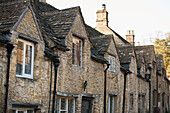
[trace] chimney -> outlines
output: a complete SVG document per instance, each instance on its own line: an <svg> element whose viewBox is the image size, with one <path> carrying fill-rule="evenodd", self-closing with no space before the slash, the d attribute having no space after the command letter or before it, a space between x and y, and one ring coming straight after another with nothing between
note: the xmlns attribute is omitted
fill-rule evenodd
<svg viewBox="0 0 170 113"><path fill-rule="evenodd" d="M97 14L96 27L108 26L108 12L106 10L106 6L104 3L102 6L102 10L99 10L95 13Z"/></svg>
<svg viewBox="0 0 170 113"><path fill-rule="evenodd" d="M135 37L134 32L133 30L128 30L127 32L126 39L129 43L134 44L135 44L134 37Z"/></svg>

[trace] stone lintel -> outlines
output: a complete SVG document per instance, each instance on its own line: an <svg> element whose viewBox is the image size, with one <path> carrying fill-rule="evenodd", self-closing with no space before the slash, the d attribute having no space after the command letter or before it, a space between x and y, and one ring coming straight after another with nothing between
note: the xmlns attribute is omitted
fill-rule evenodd
<svg viewBox="0 0 170 113"><path fill-rule="evenodd" d="M120 94L118 93L108 92L108 95L111 95L116 96Z"/></svg>

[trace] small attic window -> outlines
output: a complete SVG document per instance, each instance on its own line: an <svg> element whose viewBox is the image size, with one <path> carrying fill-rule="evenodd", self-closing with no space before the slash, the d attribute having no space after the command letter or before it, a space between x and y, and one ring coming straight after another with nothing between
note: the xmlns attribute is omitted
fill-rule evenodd
<svg viewBox="0 0 170 113"><path fill-rule="evenodd" d="M72 44L72 64L77 66L81 66L82 64L82 40L78 38L74 37L73 37L72 41L73 39Z"/></svg>
<svg viewBox="0 0 170 113"><path fill-rule="evenodd" d="M115 57L111 56L109 56L108 59L110 65L108 70L114 72L116 71L116 62L115 64L116 60Z"/></svg>

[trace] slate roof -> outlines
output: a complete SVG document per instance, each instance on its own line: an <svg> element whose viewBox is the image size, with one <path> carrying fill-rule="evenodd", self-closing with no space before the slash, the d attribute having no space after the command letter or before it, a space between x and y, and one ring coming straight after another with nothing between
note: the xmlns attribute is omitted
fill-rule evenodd
<svg viewBox="0 0 170 113"><path fill-rule="evenodd" d="M40 27L45 27L45 29L43 32L40 28L42 34L45 42L46 42L47 44L49 39L45 39L46 38L45 36L47 35L50 36L51 38L57 45L56 47L59 49L64 50L68 50L64 44L63 44L60 39L59 41L56 37L55 39L55 35L49 35L48 33L54 34L54 32L50 26L47 23L41 14L43 13L50 12L58 12L59 10L50 5L46 3L38 2L30 2L30 0L22 1L24 0L18 0L14 2L8 2L11 0L8 0L7 3L4 3L0 4L0 9L3 9L1 10L0 11L1 15L0 16L0 33L7 32L11 30L12 30L12 28L19 19L21 15L27 7L27 6L32 5L34 12L37 18L41 20L39 21L38 22ZM3 37L1 36L1 41ZM45 35L43 34L47 34Z"/></svg>
<svg viewBox="0 0 170 113"><path fill-rule="evenodd" d="M86 25L86 28L88 35L93 47L92 46L91 53L92 58L94 58L98 60L98 59L102 59L104 61L108 63L106 59L105 60L104 55L107 51L110 44L111 40L113 37L113 35L105 35L96 30L90 26L88 25Z"/></svg>
<svg viewBox="0 0 170 113"><path fill-rule="evenodd" d="M156 64L157 70L163 70L161 69L165 67L164 66L163 55L162 54L156 54L155 56L156 60Z"/></svg>
<svg viewBox="0 0 170 113"><path fill-rule="evenodd" d="M104 63L102 64L107 64L109 62L104 58L105 57L100 54L99 53L96 48L91 48L91 58L96 61L99 62Z"/></svg>
<svg viewBox="0 0 170 113"><path fill-rule="evenodd" d="M111 41L113 37L113 35L100 35L102 36L91 37L90 39L92 43L93 47L97 48L98 52L102 54L105 54L107 51Z"/></svg>
<svg viewBox="0 0 170 113"><path fill-rule="evenodd" d="M155 56L154 47L153 45L147 45L143 46L136 46L135 49L136 52L143 52L145 62L147 63L151 63L155 60Z"/></svg>
<svg viewBox="0 0 170 113"><path fill-rule="evenodd" d="M0 34L0 42L4 43L12 41L11 40L11 38L9 34Z"/></svg>
<svg viewBox="0 0 170 113"><path fill-rule="evenodd" d="M18 1L20 2L16 2L6 3L0 4L0 32L5 32L11 30L12 28L18 20L20 16L26 8L28 6L29 2L27 1Z"/></svg>
<svg viewBox="0 0 170 113"><path fill-rule="evenodd" d="M144 57L143 52L141 53L136 52L137 62L137 68L141 68L142 63L144 63L143 60Z"/></svg>
<svg viewBox="0 0 170 113"><path fill-rule="evenodd" d="M117 32L114 31L113 29L111 29L110 27L108 27L117 37L114 37L116 45L120 46L120 45L123 45L118 42L117 40L121 40L124 43L125 46L127 46L127 45L131 45L128 41L123 38L122 36L119 35ZM118 38L117 38L118 37Z"/></svg>
<svg viewBox="0 0 170 113"><path fill-rule="evenodd" d="M122 65L123 64L129 64L131 62L131 58L133 55L133 46L131 45L127 45L129 46L117 46L118 54Z"/></svg>
<svg viewBox="0 0 170 113"><path fill-rule="evenodd" d="M45 20L47 24L46 24L47 26L42 26L44 30L49 34L47 35L51 35L61 39L65 38L68 34L71 28L78 13L79 9L79 7L73 7L75 8L71 8L64 10L62 10L54 12L49 12L44 14L43 16L44 22ZM54 33L49 32L49 30L51 30L52 28L53 32ZM45 29L49 27L46 27L49 26L51 28L49 29Z"/></svg>
<svg viewBox="0 0 170 113"><path fill-rule="evenodd" d="M99 35L104 35L104 34L96 30L90 26L86 24L86 29L88 33L88 35L90 38L92 37L101 36Z"/></svg>
<svg viewBox="0 0 170 113"><path fill-rule="evenodd" d="M39 13L50 12L54 11L58 11L60 10L47 3L43 2L36 2L35 7L36 5L36 9Z"/></svg>
<svg viewBox="0 0 170 113"><path fill-rule="evenodd" d="M86 24L86 29L88 33L88 35L93 46L93 47L97 49L98 51L99 52L103 54L105 54L106 53L111 41L113 37L113 35L105 35L101 33L93 28L87 25Z"/></svg>

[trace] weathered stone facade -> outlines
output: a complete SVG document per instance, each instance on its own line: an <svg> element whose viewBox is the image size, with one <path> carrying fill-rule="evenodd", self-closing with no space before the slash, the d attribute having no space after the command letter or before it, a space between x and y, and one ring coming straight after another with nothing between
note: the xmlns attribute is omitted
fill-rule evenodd
<svg viewBox="0 0 170 113"><path fill-rule="evenodd" d="M85 24L79 7L71 8L63 10L59 10L45 3L34 2L27 0L28 1L9 2L4 5L7 8L15 8L7 10L17 10L11 15L7 15L10 17L1 17L4 19L0 19L0 31L0 58L0 111L4 111L6 89L5 88L7 72L7 52L6 48L9 43L15 46L12 52L10 61L8 99L7 108L9 113L18 113L17 109L25 113L26 113L30 110L35 113L43 113L52 112L54 104L54 111L58 113L62 111L73 113L102 113L105 111L108 113L114 112L115 113L127 113L148 113L149 107L149 100L151 100L151 112L154 112L155 108L159 107L162 113L170 109L169 100L169 82L165 77L165 72L163 71L157 75L156 71L160 68L156 60L153 46L141 47L136 47L132 44L125 40L118 34L108 27L108 14L105 8L97 12L98 16L96 30L90 27ZM29 78L22 76L17 76L18 50L20 46L18 42L21 40L34 45L33 70L33 78ZM150 80L146 79L145 74L152 76ZM57 60L60 65L56 69L55 64ZM6 35L10 35L10 40L6 41L7 38ZM158 99L155 98L156 90L158 93ZM106 87L104 83L105 78L106 74ZM149 89L149 84L151 84L151 92ZM1 3L0 5L1 8L5 9ZM106 103L104 106L105 95L106 97ZM18 10L23 11L19 13L16 11ZM10 20L11 18L14 19L14 16L16 20ZM76 60L79 64L72 61ZM148 97L150 93L152 97ZM56 85L56 93L55 90L55 83ZM53 101L53 96L56 97ZM10 21L12 24L8 25ZM5 20L9 19L9 22ZM132 37L134 39L134 33Z"/></svg>

